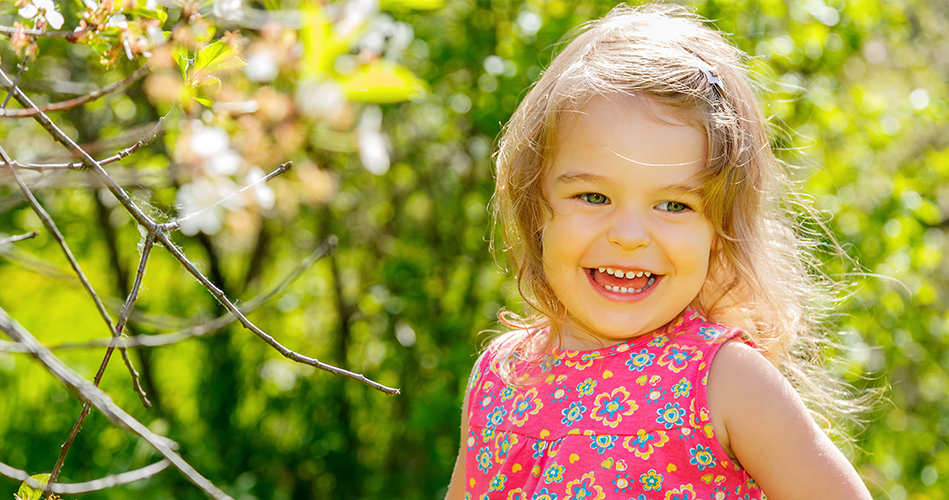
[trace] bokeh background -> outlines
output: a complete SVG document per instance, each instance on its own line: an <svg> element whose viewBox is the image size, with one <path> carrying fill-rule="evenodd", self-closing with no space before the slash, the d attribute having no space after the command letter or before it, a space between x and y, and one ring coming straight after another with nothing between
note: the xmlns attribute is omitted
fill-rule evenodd
<svg viewBox="0 0 949 500"><path fill-rule="evenodd" d="M339 237L335 250L248 317L290 348L402 389L401 396L387 396L358 383L287 361L240 325L172 346L137 349L131 353L155 407L143 409L120 360L112 359L102 384L116 402L154 430L178 441L183 458L237 499L432 499L444 496L458 445L460 407L467 374L501 307L520 308L516 288L489 251L493 151L501 128L569 28L608 12L614 2L545 0L483 2L470 0L310 2L299 0L244 1L243 17L221 9L222 2L193 3L205 21L181 23L181 8L172 6L161 27L190 49L221 36L237 49L247 66L223 70L214 91L190 90L165 51L155 50L150 74L121 91L53 116L55 121L96 157L108 156L142 138L175 103L181 104L153 143L106 169L151 213L164 221L208 205L287 160L295 162L291 171L229 204L205 212L174 239L230 297L245 302L274 287L329 235ZM686 3L747 52L775 130L775 146L860 268L850 274L852 295L831 325L845 346L839 370L858 390L883 389L885 398L863 415L867 429L857 432L851 457L877 499L944 499L949 488L949 314L949 268L943 257L949 223L949 39L949 7L944 1L707 0ZM50 236L4 172L0 171L0 236L41 230L39 238L0 247L0 306L48 346L105 337L107 330ZM115 315L137 267L140 235L126 211L85 172L24 173ZM49 472L82 405L28 356L0 352L0 461L34 473ZM119 51L110 67L99 64L102 47L44 39L22 80L23 89L41 103L78 96L131 74L144 61ZM164 250L155 249L130 333L144 335L174 331L207 322L224 311ZM156 453L95 412L87 419L64 465L62 481L84 481L156 461ZM0 118L0 143L18 162L59 163L70 158L33 120ZM75 498L190 499L204 496L173 469L147 481ZM56 350L70 366L91 379L102 358L102 350ZM375 82L359 93L360 68L385 61L393 87ZM11 76L22 58L10 36L0 35L0 65ZM11 0L0 2L0 26L24 21ZM76 27L82 2L61 2L67 30ZM0 497L12 498L19 482L0 477Z"/></svg>

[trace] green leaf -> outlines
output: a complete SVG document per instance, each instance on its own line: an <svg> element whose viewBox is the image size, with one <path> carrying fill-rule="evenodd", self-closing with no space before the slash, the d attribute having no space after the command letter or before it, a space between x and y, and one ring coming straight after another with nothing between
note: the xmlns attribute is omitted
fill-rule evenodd
<svg viewBox="0 0 949 500"><path fill-rule="evenodd" d="M201 104L209 108L213 107L213 103L210 99L202 97L195 97L194 99Z"/></svg>
<svg viewBox="0 0 949 500"><path fill-rule="evenodd" d="M304 60L303 75L311 77L332 71L334 62L337 57L349 50L349 41L352 36L345 38L338 37L334 31L331 23L317 2L311 2L303 9L304 23L301 32L301 39L304 45L305 55Z"/></svg>
<svg viewBox="0 0 949 500"><path fill-rule="evenodd" d="M237 57L237 52L234 48L220 40L218 40L198 51L195 56L194 69L195 73L203 71L207 73L229 69L238 68L247 64Z"/></svg>
<svg viewBox="0 0 949 500"><path fill-rule="evenodd" d="M381 0L379 5L381 10L405 10L409 9L422 10L431 10L443 7L446 2L443 0Z"/></svg>
<svg viewBox="0 0 949 500"><path fill-rule="evenodd" d="M191 61L188 57L186 49L180 49L175 51L174 58L180 70L181 74L183 80L187 80L187 74Z"/></svg>
<svg viewBox="0 0 949 500"><path fill-rule="evenodd" d="M359 102L380 104L400 102L421 98L427 92L425 83L407 68L390 61L376 60L359 68L354 74L341 78L340 83L348 99Z"/></svg>
<svg viewBox="0 0 949 500"><path fill-rule="evenodd" d="M21 484L16 495L20 500L39 500L43 494L43 490L46 486L50 477L50 473L46 473L42 474L37 474L30 477L38 482L41 487L39 490L28 485L26 481Z"/></svg>

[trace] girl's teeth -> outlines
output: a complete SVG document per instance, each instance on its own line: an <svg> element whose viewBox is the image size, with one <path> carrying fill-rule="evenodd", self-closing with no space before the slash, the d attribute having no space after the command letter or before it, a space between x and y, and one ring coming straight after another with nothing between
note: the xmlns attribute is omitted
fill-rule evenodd
<svg viewBox="0 0 949 500"><path fill-rule="evenodd" d="M640 271L636 272L632 271L625 272L621 270L616 270L609 268L600 267L596 269L601 273L606 273L614 276L618 278L622 278L631 279L645 276L648 278L652 276L651 272Z"/></svg>
<svg viewBox="0 0 949 500"><path fill-rule="evenodd" d="M639 293L643 291L651 286L655 283L655 278L650 276L650 278L645 286L639 289L637 289L630 287L623 287L617 286L603 285L606 289L613 292L624 293Z"/></svg>

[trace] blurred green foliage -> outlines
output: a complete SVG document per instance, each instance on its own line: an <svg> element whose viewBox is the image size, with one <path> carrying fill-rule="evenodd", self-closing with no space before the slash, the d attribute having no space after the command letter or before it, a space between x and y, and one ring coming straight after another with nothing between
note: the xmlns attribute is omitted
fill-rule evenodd
<svg viewBox="0 0 949 500"><path fill-rule="evenodd" d="M401 80L419 89L408 103L366 98L380 104L391 167L380 176L363 167L353 135L299 111L280 112L282 106L299 105L308 71L326 71L327 61L308 62L243 91L259 102L258 111L231 117L194 105L184 117L228 130L235 149L268 172L288 158L298 167L270 183L277 200L272 210L229 212L222 231L175 239L232 298L244 301L272 287L329 234L340 237L337 249L250 318L290 348L403 389L393 398L354 382L289 362L240 327L172 346L137 350L134 355L156 407L142 408L120 363L112 362L102 384L115 401L153 429L179 442L181 456L236 498L442 498L456 458L462 386L500 306L518 308L516 288L489 253L492 151L501 128L566 31L609 10L613 2L544 0L482 2L453 0L440 6L432 2L386 1L383 7L415 32L402 57ZM949 209L949 91L949 9L943 2L708 0L689 3L748 54L776 132L775 144L862 269L850 275L855 291L834 321L846 348L840 370L859 389L885 386L887 399L864 416L868 429L857 434L853 459L877 499L944 499L949 488L949 313L949 268L943 258ZM40 229L41 237L0 248L0 305L47 345L108 335L48 234L5 177L0 176L0 232L9 235ZM121 300L128 290L140 236L128 217L81 172L44 179L37 189L99 293ZM0 352L0 460L33 473L50 470L81 405L28 357ZM139 139L168 108L146 81L53 118L82 143L108 154ZM222 313L215 301L163 251L155 249L131 331L139 335L171 331ZM170 213L189 168L181 143L192 126L184 118L150 146L111 168L136 198L157 213ZM82 481L147 465L156 453L93 412L67 459L62 481ZM63 97L88 82L99 86L119 80L135 68L121 58L112 70L91 63L84 48L41 39L39 58L22 79L26 91ZM23 162L63 159L62 151L30 120L0 120L0 143ZM169 470L149 480L84 497L135 500L202 497L179 473ZM102 358L100 351L57 351L74 368L90 379ZM279 50L296 50L285 32L260 36ZM10 75L19 56L0 38L2 65ZM295 2L246 2L254 8L306 7ZM0 495L13 494L19 483L0 477ZM11 25L16 12L0 9L0 24ZM255 151L239 149L249 140Z"/></svg>

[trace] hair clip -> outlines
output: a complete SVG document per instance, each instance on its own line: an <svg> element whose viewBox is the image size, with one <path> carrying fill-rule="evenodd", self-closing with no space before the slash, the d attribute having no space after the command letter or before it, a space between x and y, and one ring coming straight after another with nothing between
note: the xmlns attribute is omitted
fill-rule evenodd
<svg viewBox="0 0 949 500"><path fill-rule="evenodd" d="M691 53L696 60L698 64L698 68L705 76L709 84L718 87L719 90L723 90L723 85L721 81L718 77L713 74L713 69L708 63L703 60L697 55L695 53Z"/></svg>

